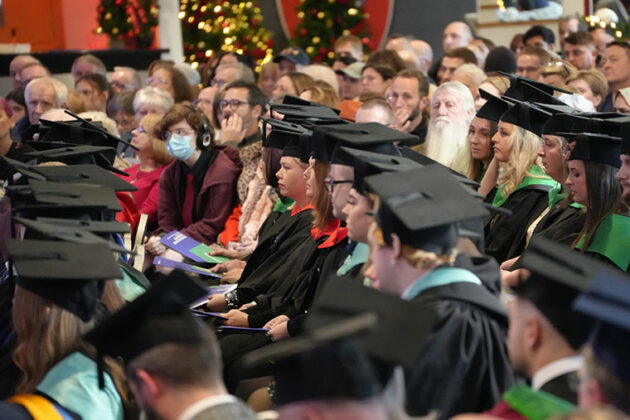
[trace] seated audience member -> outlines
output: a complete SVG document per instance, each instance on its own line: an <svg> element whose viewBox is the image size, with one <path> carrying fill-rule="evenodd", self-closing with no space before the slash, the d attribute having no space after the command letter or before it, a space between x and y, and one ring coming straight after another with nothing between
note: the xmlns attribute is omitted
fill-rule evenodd
<svg viewBox="0 0 630 420"><path fill-rule="evenodd" d="M466 48L456 48L445 54L442 60L438 73L438 80L440 84L447 82L452 80L455 70L464 64L469 63L476 65L477 63L476 57L472 51Z"/></svg>
<svg viewBox="0 0 630 420"><path fill-rule="evenodd" d="M277 64L273 62L268 62L263 65L258 75L258 85L261 90L266 98L268 99L272 97L272 92L275 87L278 77L278 71Z"/></svg>
<svg viewBox="0 0 630 420"><path fill-rule="evenodd" d="M514 36L510 42L510 50L517 56L519 55L522 50L525 46L523 42L523 35L525 34L520 33L515 35Z"/></svg>
<svg viewBox="0 0 630 420"><path fill-rule="evenodd" d="M500 263L521 254L525 247L528 228L548 205L548 191L556 186L556 182L544 173L538 153L541 142L542 127L551 114L523 103L518 103L511 106L502 101L500 107L489 102L484 107L494 107L494 118L499 120L498 129L493 139L494 157L485 174L480 191L493 206L509 209L513 214L497 214L485 223L485 252L493 257ZM490 185L497 190L494 194L487 189Z"/></svg>
<svg viewBox="0 0 630 420"><path fill-rule="evenodd" d="M276 103L281 103L285 95L298 96L307 85L313 82L313 78L303 73L286 73L279 77L274 88L272 96L272 101Z"/></svg>
<svg viewBox="0 0 630 420"><path fill-rule="evenodd" d="M139 214L148 214L147 231L151 231L157 228L157 223L159 195L159 179L168 164L172 162L174 158L168 153L165 141L158 137L157 128L163 115L153 114L148 114L132 132L133 136L131 143L139 149L135 153L140 163L125 169L129 176L121 178L131 183L139 189L130 193L135 201ZM126 221L131 223L134 221Z"/></svg>
<svg viewBox="0 0 630 420"><path fill-rule="evenodd" d="M467 137L470 125L475 113L475 106L469 90L461 82L447 82L438 87L431 98L431 114L425 143L422 145L422 149L428 157L462 174L467 175L469 171L470 159L470 149Z"/></svg>
<svg viewBox="0 0 630 420"><path fill-rule="evenodd" d="M173 97L164 89L148 86L136 92L133 102L133 107L135 116L136 124L140 122L143 117L150 113L159 114L164 114L170 110L173 107L174 103Z"/></svg>
<svg viewBox="0 0 630 420"><path fill-rule="evenodd" d="M194 94L188 81L182 73L173 66L165 65L155 67L147 80L149 86L164 89L171 95L176 103L187 101L191 102L194 98Z"/></svg>
<svg viewBox="0 0 630 420"><path fill-rule="evenodd" d="M121 136L125 136L125 133L129 133L136 127L136 123L133 104L135 96L135 92L130 90L126 90L114 95L107 103L107 115L116 122L117 128Z"/></svg>
<svg viewBox="0 0 630 420"><path fill-rule="evenodd" d="M189 312L188 306L195 296L203 296L203 287L181 273L174 278L170 277L156 285L125 308L104 321L87 335L86 339L95 345L99 352L124 361L126 372L137 404L147 418L159 418L165 420L196 419L231 419L254 420L256 415L234 396L228 394L222 381L221 356L215 335Z"/></svg>
<svg viewBox="0 0 630 420"><path fill-rule="evenodd" d="M349 56L353 58L358 61L363 61L363 44L361 39L354 35L349 34L340 36L335 42L333 48L336 57L340 57Z"/></svg>
<svg viewBox="0 0 630 420"><path fill-rule="evenodd" d="M600 105L597 111L604 112L612 111L614 104L614 100L613 95L619 90L625 88L630 87L630 46L626 42L614 41L606 45L600 64L600 69L607 81L609 89L608 93Z"/></svg>
<svg viewBox="0 0 630 420"><path fill-rule="evenodd" d="M621 158L622 165L617 174L617 178L622 188L622 197L626 204L630 204L630 139L624 136L623 141L621 154L620 158Z"/></svg>
<svg viewBox="0 0 630 420"><path fill-rule="evenodd" d="M213 54L205 67L202 76L202 81L206 86L215 84L212 81L216 73L217 68L222 65L229 64L240 63L239 56L235 52L231 51L220 51L219 53Z"/></svg>
<svg viewBox="0 0 630 420"><path fill-rule="evenodd" d="M10 131L14 124L11 118L13 112L7 101L1 98L0 99L0 156L5 156L12 159L20 161L27 161L31 159L23 155L34 150L31 147L21 143L14 142L11 138ZM3 181L8 179L16 170L9 165L4 160L0 160L0 180Z"/></svg>
<svg viewBox="0 0 630 420"><path fill-rule="evenodd" d="M106 113L102 112L94 111L86 111L77 115L81 118L92 121L101 123L102 127L108 132L116 137L120 136L117 126L114 120L108 117Z"/></svg>
<svg viewBox="0 0 630 420"><path fill-rule="evenodd" d="M413 49L417 56L419 64L419 70L426 74L427 74L433 62L433 49L426 41L418 39L414 39L410 41L410 42Z"/></svg>
<svg viewBox="0 0 630 420"><path fill-rule="evenodd" d="M479 93L479 87L487 78L484 72L478 67L471 63L467 63L459 67L453 74L452 81L457 81L463 83L468 88L475 103L475 109L477 110L484 104Z"/></svg>
<svg viewBox="0 0 630 420"><path fill-rule="evenodd" d="M446 169L433 166L428 166L416 170L376 175L367 178L368 191L378 195L379 203L374 223L369 231L370 257L372 264L365 274L372 279L375 288L436 311L439 325L427 341L427 346L412 368L405 369L406 413L412 416L421 416L437 409L437 418L446 419L463 411L480 411L492 407L501 397L502 392L513 384L513 378L505 345L506 315L497 298L488 291L477 276L468 270L453 266L457 253L457 220L483 214L483 206L463 190ZM424 217L432 206L453 209L446 217ZM458 351L452 352L454 348L466 349L466 358ZM476 386L460 387L470 381ZM438 382L445 386L435 387Z"/></svg>
<svg viewBox="0 0 630 420"><path fill-rule="evenodd" d="M579 32L581 25L580 26L581 21L579 17L575 15L570 15L566 16L563 16L558 24L558 28L559 44L562 47L567 37L574 33Z"/></svg>
<svg viewBox="0 0 630 420"><path fill-rule="evenodd" d="M396 73L391 67L375 64L366 64L361 71L361 93L375 93L381 95L384 99L387 89L391 88L392 81Z"/></svg>
<svg viewBox="0 0 630 420"><path fill-rule="evenodd" d="M586 218L583 228L571 246L577 249L624 271L628 271L630 263L630 255L626 251L630 245L630 214L627 207L622 200L622 190L615 176L621 165L620 157L621 143L618 138L611 138L604 135L576 134L569 137L575 144L568 158L569 175L566 183L570 190L573 200L586 207Z"/></svg>
<svg viewBox="0 0 630 420"><path fill-rule="evenodd" d="M499 72L510 73L515 73L517 68L516 61L516 57L512 51L505 47L499 46L491 49L487 57L483 68L485 73L489 78L499 76Z"/></svg>
<svg viewBox="0 0 630 420"><path fill-rule="evenodd" d="M481 182L488 166L494 157L493 145L491 140L497 132L497 121L493 120L491 115L486 118L487 115L478 111L471 123L468 133L468 139L470 150L470 161L468 174L468 178L477 182Z"/></svg>
<svg viewBox="0 0 630 420"><path fill-rule="evenodd" d="M106 109L106 104L109 98L109 87L106 78L99 74L90 73L80 77L75 84L75 89L82 98L86 109L86 111L99 111L104 112Z"/></svg>
<svg viewBox="0 0 630 420"><path fill-rule="evenodd" d="M393 111L386 101L382 99L373 99L364 102L357 111L356 116L356 123L376 122L387 126L393 128L396 122L395 116Z"/></svg>
<svg viewBox="0 0 630 420"><path fill-rule="evenodd" d="M488 55L490 51L496 47L493 41L492 41L487 38L479 37L475 37L468 46L472 49L475 48L478 52L473 51L477 57L478 61L478 66L483 69Z"/></svg>
<svg viewBox="0 0 630 420"><path fill-rule="evenodd" d="M176 230L202 243L213 243L237 201L236 185L240 170L237 150L214 145L207 121L201 112L186 104L177 104L165 114L159 127L160 138L166 139L168 153L176 160L165 169L159 183L158 222L158 231L146 241L146 250L153 255L163 254L166 250L157 234Z"/></svg>
<svg viewBox="0 0 630 420"><path fill-rule="evenodd" d="M137 71L131 67L115 66L113 71L110 77L109 82L112 92L114 95L127 90L135 92L141 88L141 82L140 77Z"/></svg>
<svg viewBox="0 0 630 420"><path fill-rule="evenodd" d="M486 79L480 84L479 88L484 90L493 95L499 97L503 95L508 89L510 85L510 79L505 76L491 76Z"/></svg>
<svg viewBox="0 0 630 420"><path fill-rule="evenodd" d="M192 103L199 108L210 121L212 125L213 130L216 130L213 122L214 102L214 98L216 93L218 89L213 86L202 88L199 92L196 99Z"/></svg>
<svg viewBox="0 0 630 420"><path fill-rule="evenodd" d="M30 55L25 55L21 54L14 57L9 64L9 75L11 79L12 89L15 90L22 88L23 89L20 78L20 73L23 67L29 64L36 63L40 62L34 57Z"/></svg>
<svg viewBox="0 0 630 420"><path fill-rule="evenodd" d="M580 410L590 410L595 408L612 407L622 411L612 418L626 418L630 413L630 402L626 397L630 391L630 381L627 360L630 330L625 314L630 304L628 300L628 277L618 273L602 272L593 282L588 291L578 298L574 307L575 311L597 321L588 343L583 349L584 362L579 374L580 379L578 397Z"/></svg>
<svg viewBox="0 0 630 420"><path fill-rule="evenodd" d="M86 112L85 102L82 95L77 91L73 89L68 91L68 95L66 100L65 107L72 112L76 114Z"/></svg>
<svg viewBox="0 0 630 420"><path fill-rule="evenodd" d="M341 70L337 70L337 74L341 76L340 85L340 98L343 100L356 100L361 92L361 78L362 70L365 65L363 62L355 62Z"/></svg>
<svg viewBox="0 0 630 420"><path fill-rule="evenodd" d="M27 105L28 115L28 121L31 125L38 124L41 114L50 109L64 107L68 93L66 86L62 82L50 77L43 77L32 80L26 87L25 92L25 100Z"/></svg>
<svg viewBox="0 0 630 420"><path fill-rule="evenodd" d="M331 85L324 81L316 80L303 89L299 96L300 98L333 108L338 108L341 102L336 90Z"/></svg>
<svg viewBox="0 0 630 420"><path fill-rule="evenodd" d="M218 66L211 81L211 85L219 88L222 88L228 84L238 80L254 83L255 79L252 69L246 65L240 62L236 62L232 63L223 63Z"/></svg>
<svg viewBox="0 0 630 420"><path fill-rule="evenodd" d="M112 360L104 360L108 369L103 378L104 387L100 390L94 351L81 340L81 336L94 325L97 306L102 304L113 313L124 303L114 283L107 281L105 290L114 288L115 294L105 293L97 282L119 277L120 272L108 246L104 245L64 243L56 241L12 240L6 243L17 274L12 320L18 339L18 345L13 355L14 361L24 374L16 390L17 393L38 393L81 415L83 419L124 420L126 411L130 408L124 375L121 368ZM82 279L75 274L80 269L88 278ZM33 249L42 257L33 261Z"/></svg>
<svg viewBox="0 0 630 420"><path fill-rule="evenodd" d="M23 90L28 83L36 78L45 77L50 77L51 75L50 71L42 64L38 62L34 62L26 65L21 69L20 74L20 86Z"/></svg>
<svg viewBox="0 0 630 420"><path fill-rule="evenodd" d="M593 104L594 109L598 109L599 105L602 103L608 92L608 83L601 71L594 69L592 70L581 70L567 78L565 82L567 86L576 90L581 95Z"/></svg>
<svg viewBox="0 0 630 420"><path fill-rule="evenodd" d="M293 46L295 47L288 47L279 52L280 53L273 58L273 62L278 63L278 74L281 76L291 73L300 72L302 68L310 63L310 61L306 53L301 48Z"/></svg>
<svg viewBox="0 0 630 420"><path fill-rule="evenodd" d="M339 96L340 88L340 76L336 72L337 69L333 69L327 65L321 64L311 64L302 68L302 73L309 75L314 81L322 81L327 83L332 87Z"/></svg>
<svg viewBox="0 0 630 420"><path fill-rule="evenodd" d="M464 22L460 21L455 21L448 24L443 31L443 49L446 54L457 48L464 48L472 42L473 36L470 26Z"/></svg>
<svg viewBox="0 0 630 420"><path fill-rule="evenodd" d="M526 47L533 47L540 48L548 52L554 52L555 48L555 36L552 30L544 26L539 25L535 25L530 28L523 36L523 42Z"/></svg>
<svg viewBox="0 0 630 420"><path fill-rule="evenodd" d="M598 53L592 35L585 31L583 32L576 32L572 33L566 37L563 43L563 50L566 60L568 61L579 70L590 70L596 68Z"/></svg>
<svg viewBox="0 0 630 420"><path fill-rule="evenodd" d="M5 97L5 99L9 105L12 111L11 120L15 125L19 121L26 116L26 105L24 95L24 91L21 89L17 89L9 92Z"/></svg>
<svg viewBox="0 0 630 420"><path fill-rule="evenodd" d="M396 52L391 50L378 50L370 54L366 63L366 65L375 64L387 66L392 68L397 73L408 68L404 62Z"/></svg>
<svg viewBox="0 0 630 420"><path fill-rule="evenodd" d="M97 57L91 54L86 54L76 58L73 62L71 70L72 75L76 84L81 77L88 74L99 74L105 78L107 70L103 62Z"/></svg>
<svg viewBox="0 0 630 420"><path fill-rule="evenodd" d="M566 79L570 77L576 73L576 68L572 65L563 61L553 61L544 66L542 70L541 81L550 85L561 88L566 88Z"/></svg>
<svg viewBox="0 0 630 420"><path fill-rule="evenodd" d="M396 129L418 136L418 145L424 143L427 132L428 123L427 121L429 116L425 117L424 112L430 101L428 96L429 90L429 82L426 76L419 71L410 69L401 71L394 77L391 88L386 99L388 103L392 108L396 117Z"/></svg>
<svg viewBox="0 0 630 420"><path fill-rule="evenodd" d="M543 67L552 60L551 55L545 50L541 48L533 46L525 46L517 56L517 63L516 74L524 77L538 81L541 81Z"/></svg>
<svg viewBox="0 0 630 420"><path fill-rule="evenodd" d="M593 37L596 48L601 58L604 53L608 44L615 41L615 37L605 28L602 28L596 25L597 26L591 27L589 25L588 31L591 35Z"/></svg>

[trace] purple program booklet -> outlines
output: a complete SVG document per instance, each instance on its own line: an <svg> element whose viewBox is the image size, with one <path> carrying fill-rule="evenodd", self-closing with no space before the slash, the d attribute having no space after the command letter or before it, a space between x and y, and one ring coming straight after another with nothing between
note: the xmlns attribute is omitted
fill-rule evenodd
<svg viewBox="0 0 630 420"><path fill-rule="evenodd" d="M156 256L153 261L154 265L178 269L195 273L214 278L221 278L221 274L213 273L208 269L201 267L160 257Z"/></svg>
<svg viewBox="0 0 630 420"><path fill-rule="evenodd" d="M195 309L191 309L193 315L201 317L213 317L218 318L223 320L227 320L228 318L225 313L215 312L208 312L200 310Z"/></svg>
<svg viewBox="0 0 630 420"><path fill-rule="evenodd" d="M247 331L262 332L266 332L270 330L267 328L253 328L247 327L227 326L224 325L219 327L220 329L225 330L238 330Z"/></svg>
<svg viewBox="0 0 630 420"><path fill-rule="evenodd" d="M228 258L217 256L210 256L209 253L214 252L212 248L189 237L176 230L167 234L161 238L161 243L196 262L205 262L218 264L229 260Z"/></svg>

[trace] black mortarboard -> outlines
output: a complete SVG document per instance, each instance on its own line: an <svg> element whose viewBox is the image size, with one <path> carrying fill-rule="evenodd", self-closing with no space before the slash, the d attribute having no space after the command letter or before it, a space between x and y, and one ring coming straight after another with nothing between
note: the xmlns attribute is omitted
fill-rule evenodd
<svg viewBox="0 0 630 420"><path fill-rule="evenodd" d="M287 131L280 129L273 129L267 137L265 141L265 147L268 147L282 150L282 156L296 157L303 162L307 163L311 154L309 139L307 134L293 131Z"/></svg>
<svg viewBox="0 0 630 420"><path fill-rule="evenodd" d="M449 171L458 181L464 184L472 187L476 190L480 187L479 183L469 179L464 175L446 166L411 148L406 146L403 146L399 148L403 157L414 161L424 166L437 166Z"/></svg>
<svg viewBox="0 0 630 420"><path fill-rule="evenodd" d="M37 217L37 221L69 227L80 228L99 235L119 233L122 234L131 232L130 224L113 221L96 221L72 219L45 217Z"/></svg>
<svg viewBox="0 0 630 420"><path fill-rule="evenodd" d="M528 97L520 98L517 96L523 93L520 90L520 85L524 83L537 88L538 89L549 95L553 95L554 92L558 92L570 94L574 93L562 88L561 88L545 83L514 74L499 72L501 74L508 77L510 80L510 88L512 88L516 96L510 96L516 99L523 100L528 100Z"/></svg>
<svg viewBox="0 0 630 420"><path fill-rule="evenodd" d="M287 105L291 105L314 106L326 106L317 102L309 101L296 96L286 94L283 98L282 104ZM340 114L340 110L333 108L328 107L333 111L338 114Z"/></svg>
<svg viewBox="0 0 630 420"><path fill-rule="evenodd" d="M541 237L533 238L521 259L522 266L531 272L530 277L513 288L515 294L532 302L562 336L564 336L574 349L579 349L589 336L584 325L579 323L572 312L571 308L576 297L588 287L591 281L590 273L596 265L592 259L579 254L570 248L561 245Z"/></svg>
<svg viewBox="0 0 630 420"><path fill-rule="evenodd" d="M571 140L575 143L568 160L579 160L596 162L612 166L617 168L621 167L620 153L621 151L621 138L600 134L588 133L559 133L557 134Z"/></svg>
<svg viewBox="0 0 630 420"><path fill-rule="evenodd" d="M504 96L518 100L523 101L548 104L561 106L562 105L567 105L562 101L553 96L553 94L547 92L532 84L524 82L519 82L515 83L512 83L509 89L504 94Z"/></svg>
<svg viewBox="0 0 630 420"><path fill-rule="evenodd" d="M373 365L363 349L354 338L374 328L377 321L376 315L372 311L328 324L321 328L303 332L297 337L269 345L243 356L243 362L246 367L255 367L270 363L274 364L275 399L279 406L300 401L313 400L364 400L377 396L381 391ZM333 381L322 380L322 378L334 378Z"/></svg>
<svg viewBox="0 0 630 420"><path fill-rule="evenodd" d="M102 292L102 288L96 281L112 280L123 276L109 247L104 244L82 244L54 241L19 240L9 239L6 243L9 254L17 273L16 283L34 293L75 314L84 321L90 320L93 315Z"/></svg>
<svg viewBox="0 0 630 420"><path fill-rule="evenodd" d="M29 185L36 203L51 204L62 206L85 206L102 207L114 211L118 211L122 210L120 205L113 190L105 187L87 184L68 184L35 180L31 179Z"/></svg>
<svg viewBox="0 0 630 420"><path fill-rule="evenodd" d="M401 155L395 143L408 141L413 136L409 134L393 129L379 123L358 123L342 125L332 125L315 127L313 131L313 135L311 140L313 152L318 155L313 157L318 159L340 164L351 165L351 160L346 158L342 155L336 156L335 151L337 147L344 146L379 153L397 156Z"/></svg>
<svg viewBox="0 0 630 420"><path fill-rule="evenodd" d="M566 104L552 104L541 102L537 102L533 101L534 105L547 111L553 114L579 114L580 112L574 108Z"/></svg>
<svg viewBox="0 0 630 420"><path fill-rule="evenodd" d="M457 223L469 219L485 216L489 213L478 200L472 197L462 184L450 175L450 171L436 166L428 166L410 171L378 174L365 179L368 190L378 195L382 200L378 211L377 220L383 232L384 239L389 245L391 241L391 234L396 233L403 243L425 251L434 252L439 255L448 254L456 244L458 238Z"/></svg>
<svg viewBox="0 0 630 420"><path fill-rule="evenodd" d="M203 327L193 316L189 309L189 304L207 294L207 290L201 285L181 271L175 270L168 276L157 282L143 294L103 321L95 328L86 334L84 339L95 346L99 354L122 358L124 363L128 363L142 353L156 346L167 343L196 344L201 343L203 339Z"/></svg>
<svg viewBox="0 0 630 420"><path fill-rule="evenodd" d="M83 244L106 244L113 251L123 253L133 253L117 243L106 239L95 234L86 229L79 227L65 225L53 224L48 222L32 220L19 217L13 219L27 228L25 239L42 239L40 238L63 240L61 241Z"/></svg>
<svg viewBox="0 0 630 420"><path fill-rule="evenodd" d="M630 349L630 277L618 271L613 271L608 268L599 272L588 291L576 299L574 306L575 310L599 321L590 337L590 343L597 360L623 381L625 385L630 385L630 360L628 356Z"/></svg>
<svg viewBox="0 0 630 420"><path fill-rule="evenodd" d="M115 191L136 191L137 187L125 181L119 177L104 169L96 165L87 164L83 165L51 166L35 166L20 162L6 157L2 157L5 161L19 172L29 178L46 181L68 183L82 183L99 185L113 189Z"/></svg>
<svg viewBox="0 0 630 420"><path fill-rule="evenodd" d="M365 178L369 176L385 172L403 172L423 167L420 164L412 160L399 156L393 156L345 147L341 147L337 153L343 153L351 158L354 169L354 177L353 188L365 196Z"/></svg>
<svg viewBox="0 0 630 420"><path fill-rule="evenodd" d="M299 123L304 121L313 120L335 120L340 119L339 115L331 108L319 105L315 106L297 105L273 104L271 105L272 113L275 112L284 116L283 120L291 122L295 122Z"/></svg>
<svg viewBox="0 0 630 420"><path fill-rule="evenodd" d="M116 150L109 147L78 145L69 145L58 144L55 148L39 149L36 151L25 154L26 157L36 159L38 163L53 161L58 161L69 165L80 164L95 164L103 168L126 176L128 174L113 167L113 163L116 155ZM32 142L28 145L33 146L38 142ZM47 143L50 145L56 145L53 143Z"/></svg>
<svg viewBox="0 0 630 420"><path fill-rule="evenodd" d="M323 327L337 321L368 312L376 313L378 320L377 325L372 332L358 340L370 355L382 361L392 364L401 365L406 368L411 368L416 365L427 343L427 338L434 331L438 318L434 311L425 306L413 304L400 298L360 284L349 280L337 278L326 282L320 293L314 301L305 325L306 330Z"/></svg>
<svg viewBox="0 0 630 420"><path fill-rule="evenodd" d="M606 132L610 135L622 137L622 143L621 154L630 155L630 116L622 117L604 120L604 125L612 125L616 131L614 133Z"/></svg>
<svg viewBox="0 0 630 420"><path fill-rule="evenodd" d="M482 98L486 99L488 101L476 112L476 117L498 122L500 118L512 105L512 104L497 97L482 89L479 89L479 92Z"/></svg>
<svg viewBox="0 0 630 420"><path fill-rule="evenodd" d="M541 137L543 130L543 126L551 115L551 114L525 102L515 100L511 98L507 98L510 102L514 102L514 106L508 109L501 117L501 121L511 123L535 134Z"/></svg>
<svg viewBox="0 0 630 420"><path fill-rule="evenodd" d="M575 122L576 118L580 118L573 114L559 113L555 113L548 119L543 128L542 134L551 135L555 135L560 132L566 132L573 131L572 127Z"/></svg>

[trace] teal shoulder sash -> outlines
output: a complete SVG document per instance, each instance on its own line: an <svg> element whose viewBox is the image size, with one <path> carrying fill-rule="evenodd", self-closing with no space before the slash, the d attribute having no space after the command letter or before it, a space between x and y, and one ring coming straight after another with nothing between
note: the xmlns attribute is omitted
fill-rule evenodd
<svg viewBox="0 0 630 420"><path fill-rule="evenodd" d="M427 289L450 284L465 282L481 285L481 282L477 276L471 272L462 268L448 267L443 268L439 268L429 273L418 280L417 280L403 296L404 299L409 300L414 298Z"/></svg>

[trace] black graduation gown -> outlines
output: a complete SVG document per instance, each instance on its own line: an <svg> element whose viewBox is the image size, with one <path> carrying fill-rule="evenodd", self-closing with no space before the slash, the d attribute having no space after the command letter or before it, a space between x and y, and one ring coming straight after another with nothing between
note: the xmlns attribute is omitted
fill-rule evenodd
<svg viewBox="0 0 630 420"><path fill-rule="evenodd" d="M586 213L582 210L578 208L570 206L563 208L556 204L540 221L533 232L532 237L541 236L556 242L567 245L571 245L578 236L585 223Z"/></svg>
<svg viewBox="0 0 630 420"><path fill-rule="evenodd" d="M22 377L22 373L13 361L13 353L17 345L17 335L13 329L11 320L12 310L12 301L14 293L14 281L10 279L0 283L0 337L4 341L0 343L0 399L4 400L15 394L15 389L19 383Z"/></svg>
<svg viewBox="0 0 630 420"><path fill-rule="evenodd" d="M577 370L563 375L561 375L552 379L541 386L540 390L548 393L567 401L577 405L577 396L579 381Z"/></svg>
<svg viewBox="0 0 630 420"><path fill-rule="evenodd" d="M500 263L520 255L525 248L528 228L548 205L548 191L550 187L542 185L531 185L512 192L501 207L512 211L512 215L496 215L487 220L484 231L485 235L485 253L493 257Z"/></svg>
<svg viewBox="0 0 630 420"><path fill-rule="evenodd" d="M484 287L494 295L499 296L501 289L501 280L500 267L494 258L486 255L472 256L462 253L457 255L454 265L454 267L462 268L472 272L480 279Z"/></svg>
<svg viewBox="0 0 630 420"><path fill-rule="evenodd" d="M507 315L497 298L482 286L471 283L459 282L427 289L412 299L413 303L426 306L435 311L441 321L424 352L414 368L405 372L407 401L406 410L410 416L424 416L434 409L439 411L437 419L447 419L454 415L465 412L481 412L494 406L501 398L502 393L513 385L514 378L507 352L506 340L507 326Z"/></svg>
<svg viewBox="0 0 630 420"><path fill-rule="evenodd" d="M32 147L26 144L18 143L13 142L10 147L6 155L8 158L22 162L27 162L33 159L25 156L25 155L35 150ZM4 161L5 160L0 159L0 180L6 180L10 178L17 171Z"/></svg>

